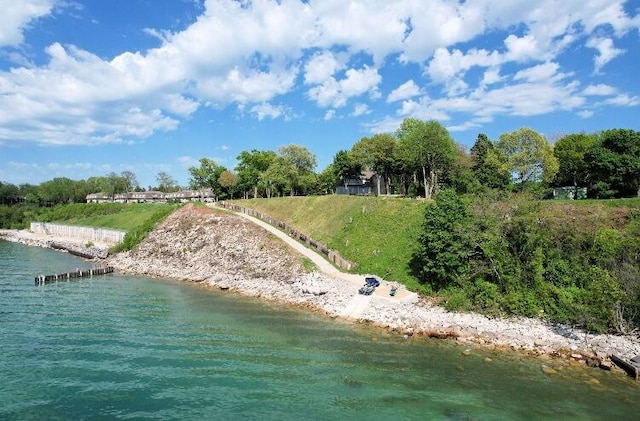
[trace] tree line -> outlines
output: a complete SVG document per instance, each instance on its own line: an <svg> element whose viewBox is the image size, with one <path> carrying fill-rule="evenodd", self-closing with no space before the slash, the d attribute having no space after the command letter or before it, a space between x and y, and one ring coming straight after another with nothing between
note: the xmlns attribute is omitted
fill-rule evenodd
<svg viewBox="0 0 640 421"><path fill-rule="evenodd" d="M501 134L498 140L492 141L484 134L480 134L468 153L462 145L455 142L445 127L435 120L427 121L407 118L395 133L384 133L362 138L348 150L339 150L332 161L321 173L314 173L316 158L306 147L295 145L282 146L277 152L253 150L240 152L234 172L205 157L200 160L200 167L190 167L190 188L210 187L223 198L324 194L334 193L338 183L362 176L363 171L370 171L376 174L375 193L430 198L441 188L448 187L461 194L478 193L489 190L518 191L529 190L542 196L551 187L570 186L577 189L586 187L590 198L610 198L640 196L640 132L626 129L613 129L591 134L579 133L560 137L553 145L541 134L530 128L524 128Z"/></svg>
<svg viewBox="0 0 640 421"><path fill-rule="evenodd" d="M435 120L425 121L407 117L395 133L383 133L361 138L349 149L337 151L331 163L321 172L316 173L317 158L306 147L292 144L280 147L277 151L263 150L241 151L234 169L229 169L208 158L200 158L199 165L188 168L190 189L212 188L219 199L237 198L332 194L339 183L358 177L366 170L377 174L375 193L430 198L441 188L448 187L459 193L477 193L489 189L509 191L528 190L544 194L544 189L556 186L571 186L576 189L585 187L592 198L632 197L640 195L640 132L627 129L613 129L595 133L578 133L561 136L553 145L541 134L528 127L501 134L499 139L492 141L484 134L479 134L469 151L455 141L444 126ZM88 193L103 192L108 196L131 191L143 191L132 171L75 181L65 177L55 178L39 185L0 183L0 205L12 205L25 202L43 206L84 201ZM181 189L173 177L164 171L156 176L157 186L147 189L169 192Z"/></svg>

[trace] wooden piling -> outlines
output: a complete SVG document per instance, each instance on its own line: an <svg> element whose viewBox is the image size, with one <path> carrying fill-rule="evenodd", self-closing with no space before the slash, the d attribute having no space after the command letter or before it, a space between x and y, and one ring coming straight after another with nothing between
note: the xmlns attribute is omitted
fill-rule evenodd
<svg viewBox="0 0 640 421"><path fill-rule="evenodd" d="M85 270L76 269L75 271L62 273L63 274L43 275L39 275L35 277L35 285L42 285L64 279L67 280L75 278L91 277L95 275L103 275L113 273L114 271L113 267L109 266L104 267Z"/></svg>

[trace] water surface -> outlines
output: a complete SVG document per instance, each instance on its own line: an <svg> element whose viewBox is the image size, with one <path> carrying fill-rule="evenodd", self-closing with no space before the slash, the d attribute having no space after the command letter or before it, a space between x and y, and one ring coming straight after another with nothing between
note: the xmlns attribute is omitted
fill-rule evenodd
<svg viewBox="0 0 640 421"><path fill-rule="evenodd" d="M640 389L635 382L618 374L592 369L565 367L561 364L512 354L497 354L474 350L466 357L459 346L447 341L406 339L364 326L338 322L310 313L216 291L190 283L117 275L108 275L35 287L34 276L92 267L90 263L67 254L0 241L0 419L15 420L145 419L168 420L176 419L381 420L520 420L536 419L587 420L638 419ZM550 376L541 371L543 363L557 368L558 373Z"/></svg>

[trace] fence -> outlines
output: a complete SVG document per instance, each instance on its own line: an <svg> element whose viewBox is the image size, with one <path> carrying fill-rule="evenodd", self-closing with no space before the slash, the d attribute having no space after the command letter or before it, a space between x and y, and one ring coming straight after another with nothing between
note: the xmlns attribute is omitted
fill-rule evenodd
<svg viewBox="0 0 640 421"><path fill-rule="evenodd" d="M258 211L222 201L216 203L219 206L257 218L273 226L278 228L287 233L292 237L306 244L309 248L313 249L322 254L331 262L338 267L345 270L350 270L356 267L355 263L349 261L341 257L337 251L331 250L326 246L316 241L307 235L297 230L285 222L275 219L268 215Z"/></svg>
<svg viewBox="0 0 640 421"><path fill-rule="evenodd" d="M126 231L101 228L64 225L41 222L31 222L30 229L33 233L80 239L88 241L115 244L123 241Z"/></svg>

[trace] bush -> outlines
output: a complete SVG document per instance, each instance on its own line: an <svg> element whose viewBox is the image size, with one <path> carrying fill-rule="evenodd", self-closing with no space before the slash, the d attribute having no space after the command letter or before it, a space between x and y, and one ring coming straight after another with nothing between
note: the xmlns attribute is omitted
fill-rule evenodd
<svg viewBox="0 0 640 421"><path fill-rule="evenodd" d="M426 207L423 225L423 231L418 240L418 247L412 258L410 265L414 274L421 283L429 283L436 291L443 288L466 276L469 270L469 257L471 249L469 232L471 231L472 219L467 207L456 193L452 190L442 190L436 195L434 203Z"/></svg>

